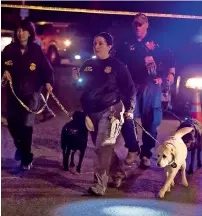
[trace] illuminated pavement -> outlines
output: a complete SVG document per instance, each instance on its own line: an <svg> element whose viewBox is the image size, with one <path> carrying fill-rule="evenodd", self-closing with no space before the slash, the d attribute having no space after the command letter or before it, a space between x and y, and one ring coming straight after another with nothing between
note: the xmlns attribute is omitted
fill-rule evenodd
<svg viewBox="0 0 202 216"><path fill-rule="evenodd" d="M56 118L48 122L37 124L34 131L33 150L35 157L33 164L33 169L28 172L19 172L18 167L19 163L13 160L14 150L14 145L6 127L2 127L2 215L9 216L19 216L23 215L30 216L50 216L61 216L65 215L70 216L76 215L107 216L131 216L135 215L154 216L180 215L193 216L202 216L202 169L197 170L192 177L188 176L189 187L185 188L181 186L179 177L177 177L176 184L170 193L166 194L164 201L160 201L156 199L156 195L163 184L164 180L164 172L155 166L155 161L153 158L151 169L144 171L137 169L137 164L132 167L130 172L134 175L118 190L110 187L105 196L100 198L88 197L85 192L92 183L93 170L92 168L93 146L90 139L83 164L82 173L79 175L63 171L61 164L62 158L60 146L60 135L62 126L66 123L67 119L60 113ZM176 129L178 122L173 120L164 120L159 130L159 140L162 141ZM123 146L123 140L120 138L116 149L120 157L124 158L127 152Z"/></svg>
<svg viewBox="0 0 202 216"><path fill-rule="evenodd" d="M101 216L143 216L143 215L150 216L170 216L187 215L191 216L192 215L201 215L201 209L202 205L197 205L193 206L189 204L181 204L179 207L179 204L168 202L164 202L152 200L122 199L104 199L100 200L94 200L78 202L75 202L69 205L64 205L57 208L53 213L54 216L59 215L63 216L67 215L71 216L75 215L86 216L90 216L94 215Z"/></svg>

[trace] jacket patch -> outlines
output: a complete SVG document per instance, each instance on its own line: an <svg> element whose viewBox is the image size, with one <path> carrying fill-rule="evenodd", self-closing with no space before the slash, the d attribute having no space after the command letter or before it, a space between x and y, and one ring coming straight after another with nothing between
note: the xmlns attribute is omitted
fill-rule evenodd
<svg viewBox="0 0 202 216"><path fill-rule="evenodd" d="M85 68L84 71L93 71L92 67L89 67L89 66Z"/></svg>
<svg viewBox="0 0 202 216"><path fill-rule="evenodd" d="M13 66L13 61L11 60L9 60L5 62L5 65L9 66Z"/></svg>
<svg viewBox="0 0 202 216"><path fill-rule="evenodd" d="M30 70L32 71L36 70L36 64L32 63L30 65Z"/></svg>
<svg viewBox="0 0 202 216"><path fill-rule="evenodd" d="M107 66L104 71L106 73L110 73L112 69L110 66Z"/></svg>
<svg viewBox="0 0 202 216"><path fill-rule="evenodd" d="M131 45L130 47L130 51L134 51L135 49L135 45Z"/></svg>

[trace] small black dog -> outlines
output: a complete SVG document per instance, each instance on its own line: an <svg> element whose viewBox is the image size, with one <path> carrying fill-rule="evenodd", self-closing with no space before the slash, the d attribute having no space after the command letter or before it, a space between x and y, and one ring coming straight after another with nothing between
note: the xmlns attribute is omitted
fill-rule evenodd
<svg viewBox="0 0 202 216"><path fill-rule="evenodd" d="M202 124L198 121L194 119L188 119L183 122L182 122L177 130L181 129L179 128L189 127L193 128L192 132L185 135L182 138L187 147L188 151L191 151L191 162L188 170L188 174L193 174L193 168L195 160L195 154L197 149L197 166L200 168L202 166L201 159L202 141Z"/></svg>
<svg viewBox="0 0 202 216"><path fill-rule="evenodd" d="M63 151L63 162L64 170L68 171L69 169L69 155L72 150L71 157L70 167L74 167L75 166L74 161L74 155L77 150L81 151L80 152L79 162L77 168L76 167L77 172L81 172L81 167L87 145L88 135L88 131L85 124L85 115L83 112L77 111L73 114L73 120L68 123L63 127L61 137L61 147Z"/></svg>

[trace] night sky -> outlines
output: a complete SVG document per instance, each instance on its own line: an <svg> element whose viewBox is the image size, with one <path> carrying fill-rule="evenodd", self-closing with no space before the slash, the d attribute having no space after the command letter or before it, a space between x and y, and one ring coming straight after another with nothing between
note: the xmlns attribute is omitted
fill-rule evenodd
<svg viewBox="0 0 202 216"><path fill-rule="evenodd" d="M133 17L131 16L87 14L81 13L53 12L49 11L40 11L30 10L30 17L31 21L47 21L70 22L74 22L82 24L82 30L89 32L94 35L102 31L108 31L114 36L119 35L119 39L124 40L126 35L131 31L131 24ZM125 11L167 13L194 15L202 16L202 2L120 2L116 1L110 2L98 1L92 2L67 2L69 1L57 2L52 1L46 2L33 2L29 1L25 4L32 5L38 5L58 7L88 8L106 10L121 10ZM175 19L167 18L150 18L150 31L159 40L164 43L167 43L173 49L178 49L192 42L195 35L202 34L202 20ZM2 8L2 28L14 28L15 21L19 20L19 9L14 9ZM13 3L16 4L21 4L21 2L9 1L9 4ZM8 1L2 1L2 3L8 3Z"/></svg>

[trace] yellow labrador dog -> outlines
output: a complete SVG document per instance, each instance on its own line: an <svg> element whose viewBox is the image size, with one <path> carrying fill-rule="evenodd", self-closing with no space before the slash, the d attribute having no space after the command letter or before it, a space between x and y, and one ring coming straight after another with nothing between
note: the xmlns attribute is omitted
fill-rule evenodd
<svg viewBox="0 0 202 216"><path fill-rule="evenodd" d="M188 183L186 177L186 164L187 152L187 148L185 144L182 139L182 138L185 134L190 133L193 129L189 127L185 127L177 131L174 135L170 137L161 145L157 148L157 152L158 156L157 161L157 166L163 168L165 168L166 176L166 181L164 185L158 194L158 197L163 198L165 194L165 193L170 191L171 186L174 186L174 179L179 170L181 169L182 181L182 185L187 186L188 186Z"/></svg>

